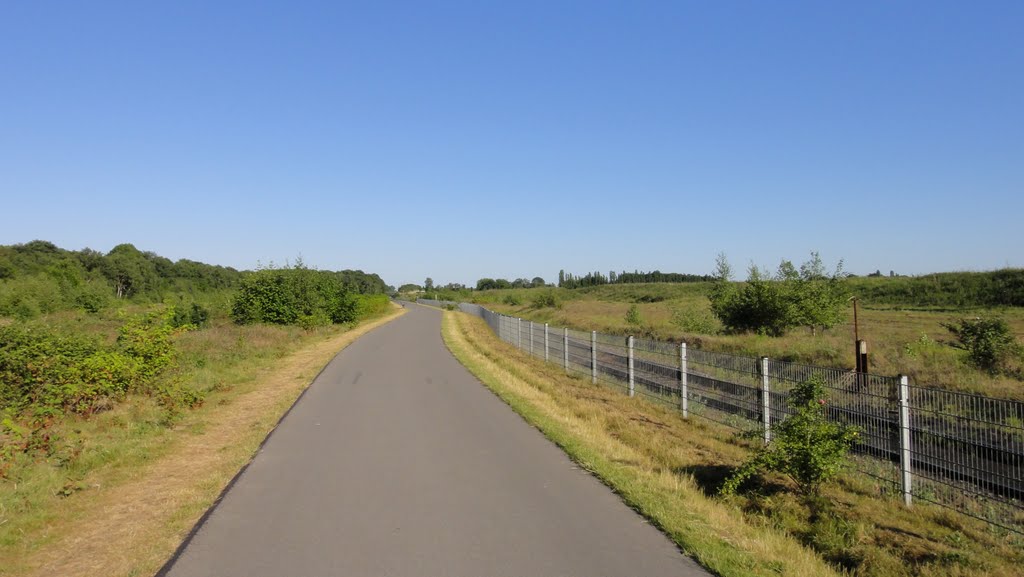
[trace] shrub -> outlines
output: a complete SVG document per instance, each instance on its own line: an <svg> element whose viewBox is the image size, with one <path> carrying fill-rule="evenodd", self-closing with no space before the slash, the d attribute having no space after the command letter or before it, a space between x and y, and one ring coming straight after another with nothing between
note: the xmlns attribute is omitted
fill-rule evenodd
<svg viewBox="0 0 1024 577"><path fill-rule="evenodd" d="M40 328L23 325L0 326L0 408L17 412L28 410L37 420L55 417L65 412L89 414L105 404L104 399L119 400L131 392L151 393L156 379L173 363L174 347L171 338L174 332L168 323L171 311L160 314L151 314L129 319L121 328L116 347L104 347L94 340L80 335L64 335Z"/></svg>
<svg viewBox="0 0 1024 577"><path fill-rule="evenodd" d="M720 490L722 494L734 493L745 480L764 471L775 471L788 475L796 484L799 490L807 498L817 497L821 484L839 474L847 453L854 443L858 434L857 429L827 420L824 384L820 377L814 377L796 386L790 394L789 404L794 413L779 424L774 430L773 440L737 469L726 481Z"/></svg>
<svg viewBox="0 0 1024 577"><path fill-rule="evenodd" d="M635 326L640 326L642 323L642 318L636 304L632 304L629 308L626 313L624 319L627 324Z"/></svg>
<svg viewBox="0 0 1024 577"><path fill-rule="evenodd" d="M110 298L106 291L106 287L100 286L96 283L88 285L77 293L74 301L77 306L86 312L93 313L99 312L109 304Z"/></svg>
<svg viewBox="0 0 1024 577"><path fill-rule="evenodd" d="M697 310L690 308L677 308L672 311L671 322L676 327L685 332L713 335L720 331L721 325L718 320L706 310Z"/></svg>
<svg viewBox="0 0 1024 577"><path fill-rule="evenodd" d="M199 328L203 326L207 323L209 316L209 311L204 307L196 303L192 303L187 307L183 305L173 307L173 314L170 319L170 325L175 328L184 328L186 327Z"/></svg>
<svg viewBox="0 0 1024 577"><path fill-rule="evenodd" d="M81 381L81 362L101 349L95 340L72 334L64 335L21 324L0 327L0 409L10 408L16 411L30 405L44 406L52 403L57 391L52 391Z"/></svg>
<svg viewBox="0 0 1024 577"><path fill-rule="evenodd" d="M297 318L296 323L298 326L308 331L320 327L327 326L333 323L328 315L322 311L317 311L316 313L307 315L301 315Z"/></svg>
<svg viewBox="0 0 1024 577"><path fill-rule="evenodd" d="M152 313L131 318L120 328L117 342L120 350L140 363L139 370L143 381L149 381L173 362L174 346L171 340L174 329L170 323L173 312L173 308L160 313Z"/></svg>
<svg viewBox="0 0 1024 577"><path fill-rule="evenodd" d="M779 337L792 327L806 326L814 333L819 327L827 330L842 321L847 292L840 261L832 275L827 275L818 253L812 251L810 260L802 264L799 270L789 261L783 260L774 277L752 265L745 283L738 287L728 282L729 265L720 254L718 281L709 294L712 311L727 329L734 332L751 332Z"/></svg>
<svg viewBox="0 0 1024 577"><path fill-rule="evenodd" d="M998 318L976 318L974 319L961 319L955 323L945 323L941 325L951 332L959 341L952 346L966 351L969 361L976 367L994 374L1007 370L1011 360L1021 354L1021 347L1014 337L1005 320Z"/></svg>
<svg viewBox="0 0 1024 577"><path fill-rule="evenodd" d="M356 300L358 304L357 309L357 315L359 319L386 313L390 306L390 299L385 295L359 295Z"/></svg>
<svg viewBox="0 0 1024 577"><path fill-rule="evenodd" d="M522 304L522 302L519 296L515 294L508 294L504 296L504 297L502 302L507 305L514 306L518 306Z"/></svg>
<svg viewBox="0 0 1024 577"><path fill-rule="evenodd" d="M784 295L781 284L765 279L756 267L751 267L748 281L740 288L724 283L719 283L712 291L710 297L712 310L726 328L735 332L749 331L772 336L782 336L794 323L794 315L791 302Z"/></svg>
<svg viewBox="0 0 1024 577"><path fill-rule="evenodd" d="M537 293L533 298L530 306L535 309L548 308L559 308L561 304L552 290L548 290Z"/></svg>
<svg viewBox="0 0 1024 577"><path fill-rule="evenodd" d="M355 321L359 313L357 300L349 291L341 278L336 274L308 269L300 265L293 268L281 269L263 269L245 278L233 302L231 315L235 322L241 324L259 323L282 324L297 324L301 322L304 326L314 326L326 317L330 322L338 324Z"/></svg>

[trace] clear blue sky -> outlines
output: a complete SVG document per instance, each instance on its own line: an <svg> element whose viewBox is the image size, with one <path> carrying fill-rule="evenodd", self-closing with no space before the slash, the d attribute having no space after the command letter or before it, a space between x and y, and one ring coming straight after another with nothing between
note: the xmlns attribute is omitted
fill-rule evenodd
<svg viewBox="0 0 1024 577"><path fill-rule="evenodd" d="M575 273L629 269L710 273L721 250L740 272L750 262L774 268L782 257L801 262L812 249L854 273L985 270L1024 263L1024 2L601 2L240 2L33 2L6 2L0 17L0 245L46 239L66 248L107 250L124 241L173 259L186 258L243 268L296 258L322 269L358 268L380 274L388 283L473 282L482 277L556 277L560 267Z"/></svg>

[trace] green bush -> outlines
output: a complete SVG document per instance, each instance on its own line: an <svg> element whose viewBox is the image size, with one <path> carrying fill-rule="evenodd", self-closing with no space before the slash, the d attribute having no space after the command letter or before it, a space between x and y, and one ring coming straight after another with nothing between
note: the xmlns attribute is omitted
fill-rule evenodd
<svg viewBox="0 0 1024 577"><path fill-rule="evenodd" d="M727 329L734 332L751 332L779 337L792 327L807 326L813 334L818 328L825 329L833 327L843 319L843 310L847 300L847 290L840 261L833 273L827 274L818 253L812 251L811 259L801 265L799 270L789 261L782 261L774 278L754 265L750 267L747 281L740 286L729 282L730 267L722 254L719 258L719 277L709 296L712 311Z"/></svg>
<svg viewBox="0 0 1024 577"><path fill-rule="evenodd" d="M514 306L518 306L522 304L521 298L516 294L509 294L505 295L502 302L507 305Z"/></svg>
<svg viewBox="0 0 1024 577"><path fill-rule="evenodd" d="M357 300L357 314L358 318L366 318L384 314L390 307L390 299L385 295L380 294L376 295L358 295Z"/></svg>
<svg viewBox="0 0 1024 577"><path fill-rule="evenodd" d="M796 484L800 493L809 498L818 496L821 484L835 477L840 471L847 453L856 440L858 432L855 428L829 421L826 417L825 383L818 377L814 377L794 387L790 394L789 404L794 413L773 428L773 440L756 453L754 457L739 467L726 481L720 490L724 494L734 493L744 481L763 471L774 471L788 475Z"/></svg>
<svg viewBox="0 0 1024 577"><path fill-rule="evenodd" d="M119 400L129 393L151 393L158 378L174 361L173 329L169 323L171 311L131 318L122 327L115 347L105 346L93 339L79 335L55 333L45 328L19 324L0 327L0 409L15 412L30 411L37 420L55 417L65 412L88 414L105 404L104 399Z"/></svg>
<svg viewBox="0 0 1024 577"><path fill-rule="evenodd" d="M731 284L721 283L714 288L710 296L712 310L726 328L735 332L752 332L774 336L781 336L794 325L794 313L791 302L785 295L781 284L763 278L756 268L752 267L750 277L742 287L737 287Z"/></svg>
<svg viewBox="0 0 1024 577"><path fill-rule="evenodd" d="M31 405L43 407L51 404L54 396L48 389L64 387L81 381L81 365L84 360L99 351L100 347L96 341L79 335L62 335L22 324L0 327L0 409L11 409L16 411Z"/></svg>
<svg viewBox="0 0 1024 577"><path fill-rule="evenodd" d="M189 306L181 305L173 307L173 314L170 319L170 325L175 328L200 328L206 325L210 315L208 310L203 306L193 302Z"/></svg>
<svg viewBox="0 0 1024 577"><path fill-rule="evenodd" d="M1021 355L1021 346L1016 340L1005 320L998 318L976 318L974 319L962 319L955 323L943 323L942 325L956 337L958 342L952 345L966 351L969 361L976 367L994 374L1008 370L1011 360Z"/></svg>
<svg viewBox="0 0 1024 577"><path fill-rule="evenodd" d="M624 317L625 322L630 325L636 326L640 326L642 323L642 318L640 314L639 310L636 304L634 304L629 307Z"/></svg>
<svg viewBox="0 0 1024 577"><path fill-rule="evenodd" d="M231 315L236 323L301 324L305 326L316 326L326 320L337 324L351 322L357 319L359 313L357 300L339 276L333 273L308 269L300 265L293 268L281 269L264 269L245 277L233 302Z"/></svg>
<svg viewBox="0 0 1024 577"><path fill-rule="evenodd" d="M331 318L323 311L318 311L313 314L299 316L296 322L300 327L306 330L312 330L319 327L327 326L332 324Z"/></svg>
<svg viewBox="0 0 1024 577"><path fill-rule="evenodd" d="M73 301L76 306L87 312L95 313L109 306L112 299L109 286L104 282L97 280L93 280L82 284L76 288L73 297Z"/></svg>
<svg viewBox="0 0 1024 577"><path fill-rule="evenodd" d="M720 332L721 325L717 318L712 314L705 310L696 310L692 308L677 308L672 311L671 322L674 326L685 332L690 333L713 335Z"/></svg>
<svg viewBox="0 0 1024 577"><path fill-rule="evenodd" d="M547 290L538 293L534 296L531 302L531 307L535 309L548 308L560 308L561 304L555 294L554 290Z"/></svg>

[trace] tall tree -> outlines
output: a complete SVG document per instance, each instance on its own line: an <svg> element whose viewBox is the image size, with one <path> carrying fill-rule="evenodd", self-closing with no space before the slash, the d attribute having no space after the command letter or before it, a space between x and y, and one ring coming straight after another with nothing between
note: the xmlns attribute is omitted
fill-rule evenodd
<svg viewBox="0 0 1024 577"><path fill-rule="evenodd" d="M107 255L104 265L104 274L114 285L115 293L118 298L125 298L144 291L156 288L158 276L154 264L141 252L131 244L126 243L115 246Z"/></svg>

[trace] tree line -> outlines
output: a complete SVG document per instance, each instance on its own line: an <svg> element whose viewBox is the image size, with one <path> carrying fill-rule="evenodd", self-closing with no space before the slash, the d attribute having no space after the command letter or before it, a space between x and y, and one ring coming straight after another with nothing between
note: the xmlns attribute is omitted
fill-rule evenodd
<svg viewBox="0 0 1024 577"><path fill-rule="evenodd" d="M48 241L36 240L26 243L0 247L0 316L27 319L61 310L78 309L95 312L108 307L121 299L153 304L173 295L193 295L237 289L245 277L255 273L184 259L174 261L151 252L140 250L130 243L119 244L106 253L87 248L75 251L63 249ZM330 273L352 292L363 294L386 294L389 288L378 275L356 270L345 270Z"/></svg>
<svg viewBox="0 0 1024 577"><path fill-rule="evenodd" d="M612 284L661 283L681 283L711 281L715 278L709 275L698 275L682 273L666 273L656 270L648 272L635 271L631 273L624 271L618 273L611 271L606 275L597 271L580 276L560 270L558 282L559 287L572 289Z"/></svg>

